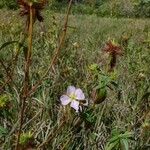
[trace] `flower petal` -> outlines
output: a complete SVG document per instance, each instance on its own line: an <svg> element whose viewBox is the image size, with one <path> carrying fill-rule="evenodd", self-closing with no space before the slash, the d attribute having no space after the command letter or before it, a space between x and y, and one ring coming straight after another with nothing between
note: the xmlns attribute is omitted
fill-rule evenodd
<svg viewBox="0 0 150 150"><path fill-rule="evenodd" d="M82 90L78 88L77 90L76 88L75 94L78 100L84 100L85 98L85 96Z"/></svg>
<svg viewBox="0 0 150 150"><path fill-rule="evenodd" d="M66 95L62 95L60 98L61 104L65 106L66 105L70 103L71 101L71 99Z"/></svg>
<svg viewBox="0 0 150 150"><path fill-rule="evenodd" d="M67 89L67 94L68 96L75 93L75 89L76 90L74 86L69 86Z"/></svg>
<svg viewBox="0 0 150 150"><path fill-rule="evenodd" d="M70 106L76 110L77 113L79 109L79 102L74 100L72 101Z"/></svg>

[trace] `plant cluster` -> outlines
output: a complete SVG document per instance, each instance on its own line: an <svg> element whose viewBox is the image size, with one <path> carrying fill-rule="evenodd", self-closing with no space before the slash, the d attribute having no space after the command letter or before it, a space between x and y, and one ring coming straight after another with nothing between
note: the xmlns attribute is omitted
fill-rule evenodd
<svg viewBox="0 0 150 150"><path fill-rule="evenodd" d="M139 22L128 20L127 21L121 19L119 23L115 20L103 20L99 23L97 18L81 18L84 16L77 16L78 21L74 23L75 16L69 16L71 8L73 0L70 0L63 26L62 23L62 15L54 17L53 13L49 22L49 12L45 12L45 17L41 14L41 10L46 6L47 1L34 1L17 0L21 10L20 15L26 19L25 22L16 22L15 17L11 20L6 13L4 17L7 25L3 24L0 25L1 30L0 63L1 68L0 77L0 149L63 149L83 149L92 150L101 149L110 150L147 149L149 145L149 134L150 124L149 119L150 115L149 108L150 87L149 70L149 50L150 46L149 23L143 21ZM47 31L41 30L39 24L43 24L43 20L47 26ZM129 28L129 32L120 33L129 23L132 24ZM119 30L112 33L115 27ZM60 16L60 23L56 22ZM73 20L71 25L69 18ZM25 23L25 31L23 25ZM112 38L108 38L111 34Z"/></svg>

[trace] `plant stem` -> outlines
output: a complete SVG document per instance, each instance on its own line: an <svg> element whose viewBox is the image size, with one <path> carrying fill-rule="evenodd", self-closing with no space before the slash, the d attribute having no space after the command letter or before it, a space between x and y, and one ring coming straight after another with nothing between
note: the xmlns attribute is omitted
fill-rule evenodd
<svg viewBox="0 0 150 150"><path fill-rule="evenodd" d="M65 21L64 26L60 40L60 42L58 46L55 51L54 55L50 64L46 72L38 82L34 85L30 91L29 90L29 71L31 59L32 45L32 41L33 23L33 9L31 4L30 9L30 20L28 33L29 33L28 49L27 56L25 59L25 76L23 88L23 93L20 99L22 99L22 102L20 114L20 124L17 139L16 150L20 149L19 148L19 142L22 128L24 115L25 105L25 103L27 99L39 86L42 82L43 80L52 68L53 65L55 64L61 49L64 43L66 35L68 22L70 10L71 10L72 0L70 0L69 4Z"/></svg>
<svg viewBox="0 0 150 150"><path fill-rule="evenodd" d="M19 128L17 139L16 150L20 149L19 148L19 142L22 128L24 116L25 108L25 104L28 97L27 92L28 94L29 88L29 77L30 71L29 73L31 62L32 46L32 41L33 25L33 11L35 11L32 7L32 3L30 3L30 18L29 22L28 37L28 49L27 53L25 57L25 68L24 73L25 71L25 76L24 80L23 89L22 93L20 97L21 101L21 105L20 118L19 117L20 121Z"/></svg>
<svg viewBox="0 0 150 150"><path fill-rule="evenodd" d="M55 50L54 57L53 55L52 60L48 68L45 73L41 78L38 82L37 80L37 82L28 93L27 95L29 96L34 93L39 86L40 85L41 85L44 79L52 68L56 63L58 56L63 45L65 40L67 29L68 25L68 21L71 8L72 4L72 1L74 0L70 0L68 7L67 14L66 16L64 25L62 33L60 38L60 42L58 46Z"/></svg>

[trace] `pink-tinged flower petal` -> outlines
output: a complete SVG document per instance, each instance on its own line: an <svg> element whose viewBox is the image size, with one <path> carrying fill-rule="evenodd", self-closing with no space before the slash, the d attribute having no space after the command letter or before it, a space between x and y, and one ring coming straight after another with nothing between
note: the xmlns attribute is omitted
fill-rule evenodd
<svg viewBox="0 0 150 150"><path fill-rule="evenodd" d="M78 100L84 100L85 98L85 96L81 89L77 88L79 89L76 89L75 94Z"/></svg>
<svg viewBox="0 0 150 150"><path fill-rule="evenodd" d="M63 106L64 104L64 106L70 103L71 101L71 99L66 95L62 95L60 98L60 100Z"/></svg>
<svg viewBox="0 0 150 150"><path fill-rule="evenodd" d="M75 88L74 86L69 86L67 89L67 94L68 96L74 94L76 89Z"/></svg>
<svg viewBox="0 0 150 150"><path fill-rule="evenodd" d="M70 106L76 110L77 113L79 109L79 102L74 100L72 101Z"/></svg>

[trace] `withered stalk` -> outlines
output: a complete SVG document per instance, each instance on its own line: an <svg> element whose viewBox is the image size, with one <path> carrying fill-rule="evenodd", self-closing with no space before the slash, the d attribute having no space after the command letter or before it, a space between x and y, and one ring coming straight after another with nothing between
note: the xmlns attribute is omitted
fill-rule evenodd
<svg viewBox="0 0 150 150"><path fill-rule="evenodd" d="M23 87L23 91L21 97L22 102L20 114L20 122L18 134L17 139L16 150L19 150L19 142L22 128L23 124L24 114L25 110L25 106L27 98L29 98L30 95L36 91L36 90L43 81L46 76L55 64L56 62L61 49L64 43L66 35L69 16L70 10L71 10L72 0L70 0L68 8L67 13L65 20L64 27L60 38L60 42L58 46L55 50L54 57L53 55L52 60L46 72L37 83L33 86L31 90L29 90L29 71L31 62L32 46L32 42L33 24L33 15L35 10L32 8L32 4L30 7L30 18L29 27L28 34L29 32L28 41L28 47L27 56L25 60L25 77ZM41 145L46 145L44 144L48 142L46 141Z"/></svg>
<svg viewBox="0 0 150 150"><path fill-rule="evenodd" d="M28 48L27 53L25 57L25 67L24 71L25 75L23 86L23 90L21 95L20 97L21 103L20 118L19 117L20 121L18 135L17 137L16 150L19 150L19 142L22 128L24 116L25 111L25 107L26 101L28 97L27 94L29 90L29 85L30 79L29 77L30 73L29 69L30 70L31 61L32 49L32 42L33 26L33 14L35 10L34 9L32 6L32 3L30 3L30 18L29 22L28 37Z"/></svg>

